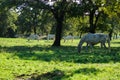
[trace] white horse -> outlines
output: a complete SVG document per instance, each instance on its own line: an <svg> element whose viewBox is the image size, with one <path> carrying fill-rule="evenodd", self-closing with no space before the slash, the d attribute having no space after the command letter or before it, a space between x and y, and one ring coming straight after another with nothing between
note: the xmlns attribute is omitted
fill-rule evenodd
<svg viewBox="0 0 120 80"><path fill-rule="evenodd" d="M34 40L38 40L39 41L40 40L40 36L36 34L31 34L27 39L29 40L27 41Z"/></svg>
<svg viewBox="0 0 120 80"><path fill-rule="evenodd" d="M63 38L65 43L67 40L71 40L73 43L74 36L69 35L64 37Z"/></svg>
<svg viewBox="0 0 120 80"><path fill-rule="evenodd" d="M107 48L106 47L105 43L107 40L109 50L110 52L110 40L108 35L102 33L98 33L92 34L94 33L89 33L85 35L81 38L81 39L78 45L78 52L80 53L83 43L86 42L87 43L87 47L86 45L87 48L89 44L92 48L93 46L94 45L98 43L101 43L101 47Z"/></svg>
<svg viewBox="0 0 120 80"><path fill-rule="evenodd" d="M47 39L48 40L53 39L54 41L55 37L55 34L48 34Z"/></svg>

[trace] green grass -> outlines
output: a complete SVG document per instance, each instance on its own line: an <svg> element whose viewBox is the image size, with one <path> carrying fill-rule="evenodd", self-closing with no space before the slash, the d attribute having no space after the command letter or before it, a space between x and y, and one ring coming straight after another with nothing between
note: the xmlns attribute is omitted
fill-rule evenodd
<svg viewBox="0 0 120 80"><path fill-rule="evenodd" d="M120 80L120 40L115 40L111 41L111 52L105 49L101 49L99 46L99 44L95 46L92 52L90 50L86 51L85 51L84 47L80 54L77 51L77 46L79 42L79 40L74 40L73 44L69 41L65 43L62 41L61 40L62 47L51 47L53 41L47 41L43 40L39 41L39 42L35 40L29 42L28 43L26 39L16 38L0 38L0 80L17 80L21 79L25 80L29 79L38 80L82 80Z"/></svg>

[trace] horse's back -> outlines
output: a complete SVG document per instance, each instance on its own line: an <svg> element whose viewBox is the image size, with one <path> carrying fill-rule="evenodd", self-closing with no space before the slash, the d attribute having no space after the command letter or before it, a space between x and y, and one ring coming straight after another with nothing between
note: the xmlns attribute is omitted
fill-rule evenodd
<svg viewBox="0 0 120 80"><path fill-rule="evenodd" d="M98 33L92 34L94 33L90 33L86 34L84 37L83 35L85 42L96 43L100 42L104 40L105 40L107 35L102 33Z"/></svg>

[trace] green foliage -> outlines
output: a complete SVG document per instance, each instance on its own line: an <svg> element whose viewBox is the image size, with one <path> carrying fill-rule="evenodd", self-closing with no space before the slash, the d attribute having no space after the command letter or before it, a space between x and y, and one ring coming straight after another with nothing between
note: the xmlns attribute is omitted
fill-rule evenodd
<svg viewBox="0 0 120 80"><path fill-rule="evenodd" d="M64 23L63 34L65 35L69 35L71 32L73 35L77 35L77 36L81 34L79 33L84 33L88 32L89 28L88 30L89 26L89 25L87 21L88 19L88 17L73 17L66 19L66 21Z"/></svg>
<svg viewBox="0 0 120 80"><path fill-rule="evenodd" d="M18 33L28 34L35 33L47 34L50 33L55 33L59 36L54 39L58 41L55 43L59 45L61 34L63 35L69 35L67 34L72 33L75 35L79 35L86 32L90 31L91 32L100 32L108 32L109 34L118 33L120 29L119 28L120 22L119 18L120 14L120 9L119 4L120 6L120 1L118 0L82 0L81 4L78 4L74 2L71 1L73 0L57 0L53 6L47 5L43 2L40 0L0 0L0 19L1 17L0 24L0 32L1 32L0 36L5 36L7 31L8 26L9 27L13 29L12 30L17 32ZM63 22L64 24L63 29L61 29ZM19 12L16 14L17 10ZM17 27L15 24L16 21ZM81 19L81 17L83 18L85 19ZM61 30L65 30L63 31L62 31ZM63 32L63 34L61 33L62 32Z"/></svg>
<svg viewBox="0 0 120 80"><path fill-rule="evenodd" d="M5 35L7 28L7 23L6 25L7 18L7 14L5 12L7 11L2 11L4 12L0 12L0 18L1 16L0 21L0 32L1 32L0 36L5 36Z"/></svg>
<svg viewBox="0 0 120 80"><path fill-rule="evenodd" d="M36 8L33 8L29 6L22 9L24 10L22 12L18 17L17 25L20 26L18 28L18 32L21 33L27 33L31 34L32 33L36 33L34 32L43 34L46 33L50 33L51 27L53 24L54 24L52 15L49 13L48 14L49 11ZM34 28L36 28L35 32L34 29Z"/></svg>
<svg viewBox="0 0 120 80"><path fill-rule="evenodd" d="M1 11L0 14L1 19L0 22L0 32L1 32L0 36L3 37L4 35L4 37L8 35L7 33L7 29L10 28L15 32L15 31L17 28L15 24L15 22L17 19L17 14L14 12L13 11L12 9L8 11Z"/></svg>
<svg viewBox="0 0 120 80"><path fill-rule="evenodd" d="M90 49L87 53L84 48L84 46L82 52L79 54L76 47L79 41L80 40L74 40L74 42L72 43L68 41L69 42L64 43L63 39L61 42L62 43L62 47L50 47L53 41L49 41L41 40L39 42L35 40L29 42L28 43L26 39L16 38L0 38L0 79L2 80L7 79L11 80L16 79L27 79L42 80L46 80L50 79L55 80L79 80L77 79L84 80L88 79L91 80L99 80L103 79L108 80L119 80L120 78L120 57L120 49L119 51L120 45L120 40L115 40L111 41L111 52L109 53L106 49L102 49L96 45L91 53Z"/></svg>

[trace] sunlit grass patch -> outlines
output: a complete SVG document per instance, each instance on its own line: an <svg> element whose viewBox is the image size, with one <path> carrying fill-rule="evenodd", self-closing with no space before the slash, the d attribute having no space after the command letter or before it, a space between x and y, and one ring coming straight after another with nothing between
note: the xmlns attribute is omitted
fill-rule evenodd
<svg viewBox="0 0 120 80"><path fill-rule="evenodd" d="M73 43L69 42L64 43L64 42L61 41L62 46L60 47L51 47L51 46L53 43L53 41L41 40L39 41L35 40L31 40L29 43L26 39L16 38L0 38L0 79L3 80L14 80L25 79L23 80L30 79L34 79L38 80L42 79L60 80L119 80L120 78L120 62L120 43L119 45L120 40L113 40L111 43L111 52L108 52L108 50L99 47L99 44L94 47L92 52L90 48L89 49L88 51L86 51L85 48L82 49L81 53L78 53L77 50L77 46L79 42L79 40L74 40ZM83 46L87 45L85 44L83 44Z"/></svg>

